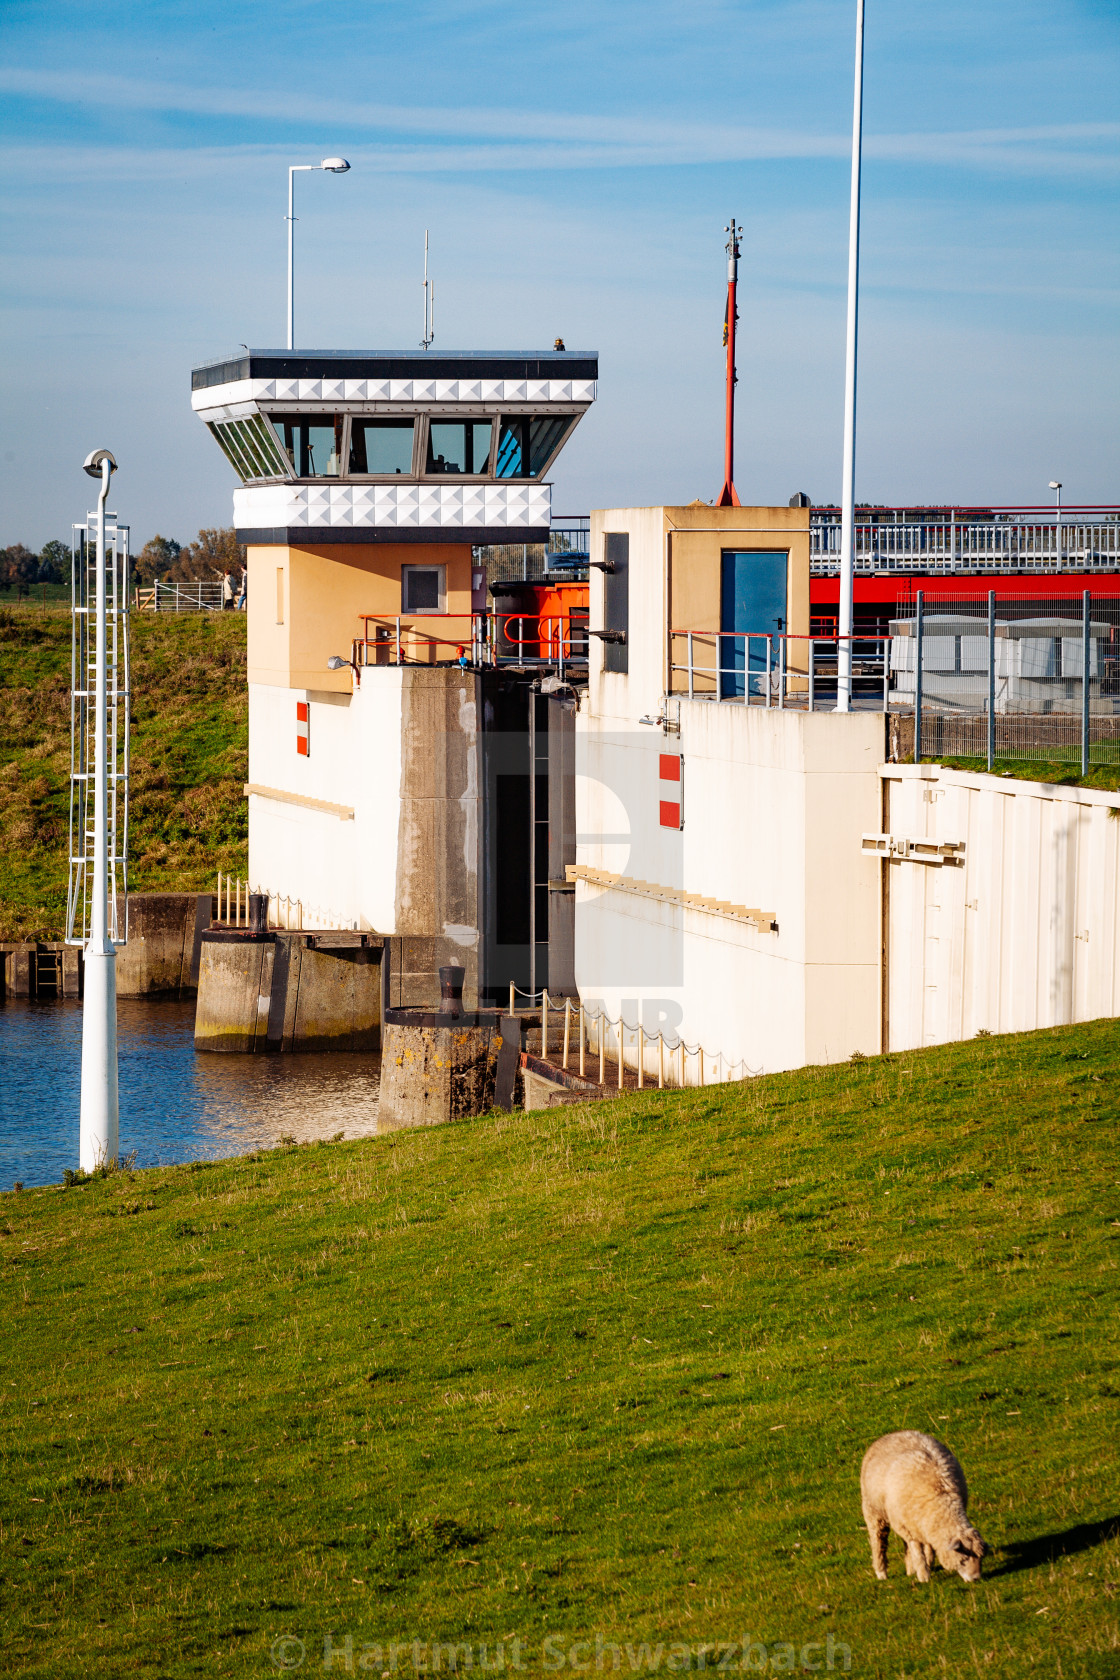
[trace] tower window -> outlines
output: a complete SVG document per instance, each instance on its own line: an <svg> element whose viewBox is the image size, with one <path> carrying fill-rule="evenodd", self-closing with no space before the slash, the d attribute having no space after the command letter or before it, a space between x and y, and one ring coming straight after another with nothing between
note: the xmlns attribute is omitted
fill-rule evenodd
<svg viewBox="0 0 1120 1680"><path fill-rule="evenodd" d="M349 473L377 475L412 475L415 422L410 419L355 419L351 423Z"/></svg>

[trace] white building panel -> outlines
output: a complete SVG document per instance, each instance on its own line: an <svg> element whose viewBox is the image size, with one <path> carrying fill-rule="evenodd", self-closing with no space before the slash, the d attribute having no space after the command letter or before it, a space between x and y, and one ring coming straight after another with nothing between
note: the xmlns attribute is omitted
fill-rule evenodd
<svg viewBox="0 0 1120 1680"><path fill-rule="evenodd" d="M934 865L914 861L868 862L867 869L888 871L887 1034L891 1050L972 1037L978 1032L1017 1032L1120 1014L1120 891L1120 823L1114 819L1120 803L1115 795L949 771L936 766L885 766L890 832L963 843L963 863Z"/></svg>

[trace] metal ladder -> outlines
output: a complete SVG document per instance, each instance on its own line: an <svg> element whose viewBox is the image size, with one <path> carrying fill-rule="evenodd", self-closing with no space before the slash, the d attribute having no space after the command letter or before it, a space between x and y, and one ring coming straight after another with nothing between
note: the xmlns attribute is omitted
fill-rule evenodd
<svg viewBox="0 0 1120 1680"><path fill-rule="evenodd" d="M71 753L69 833L69 868L66 943L85 946L89 930L89 890L93 860L96 633L96 513L89 513L85 523L73 526L72 563ZM118 524L115 513L105 512L105 603L108 809L109 935L116 945L127 940L127 874L130 682L129 669L129 527Z"/></svg>

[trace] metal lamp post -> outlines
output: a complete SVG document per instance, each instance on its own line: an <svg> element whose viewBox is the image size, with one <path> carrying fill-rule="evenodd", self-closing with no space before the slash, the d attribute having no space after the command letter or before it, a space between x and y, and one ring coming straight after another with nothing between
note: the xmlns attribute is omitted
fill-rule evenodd
<svg viewBox="0 0 1120 1680"><path fill-rule="evenodd" d="M1057 564L1060 570L1062 562L1062 538L1061 497L1062 481L1049 481L1049 487L1056 492L1056 510L1055 549Z"/></svg>
<svg viewBox="0 0 1120 1680"><path fill-rule="evenodd" d="M108 791L109 749L107 734L105 510L111 475L116 469L115 459L107 449L96 449L87 457L83 470L102 481L97 507L95 594L95 696L93 742L94 771L93 852L89 934L85 950L79 1165L85 1172L118 1158L119 1128L115 947L109 935L108 896Z"/></svg>
<svg viewBox="0 0 1120 1680"><path fill-rule="evenodd" d="M350 164L343 158L334 157L325 159L318 165L289 166L289 181L287 222L288 226L287 307L287 349L294 349L294 175L298 172L312 172L318 170L339 174L349 172Z"/></svg>
<svg viewBox="0 0 1120 1680"><path fill-rule="evenodd" d="M846 346L839 621L837 711L849 712L852 695L852 647L855 539L854 517L859 235L861 174L864 0L857 0L849 245Z"/></svg>

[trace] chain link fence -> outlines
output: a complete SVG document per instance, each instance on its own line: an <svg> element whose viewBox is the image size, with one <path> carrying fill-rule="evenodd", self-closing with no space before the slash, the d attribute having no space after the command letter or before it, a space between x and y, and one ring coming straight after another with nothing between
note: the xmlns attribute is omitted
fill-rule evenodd
<svg viewBox="0 0 1120 1680"><path fill-rule="evenodd" d="M914 707L914 759L964 757L985 760L990 770L1000 760L1031 760L1079 767L1083 775L1093 766L1120 766L1120 599L1084 592L1078 596L997 598L994 592L973 597L918 592L890 623L892 699Z"/></svg>

